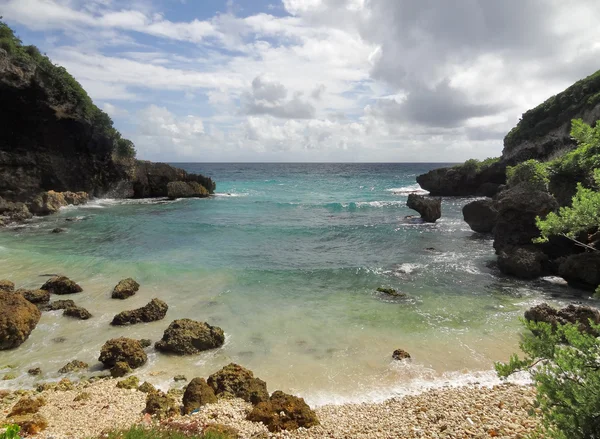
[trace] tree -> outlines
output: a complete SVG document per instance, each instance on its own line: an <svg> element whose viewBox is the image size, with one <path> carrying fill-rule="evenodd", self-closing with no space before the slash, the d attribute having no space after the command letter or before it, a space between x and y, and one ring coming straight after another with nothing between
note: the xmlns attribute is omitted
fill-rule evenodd
<svg viewBox="0 0 600 439"><path fill-rule="evenodd" d="M120 138L117 142L115 151L118 157L123 158L134 158L136 154L135 146L134 146L133 142L128 139Z"/></svg>

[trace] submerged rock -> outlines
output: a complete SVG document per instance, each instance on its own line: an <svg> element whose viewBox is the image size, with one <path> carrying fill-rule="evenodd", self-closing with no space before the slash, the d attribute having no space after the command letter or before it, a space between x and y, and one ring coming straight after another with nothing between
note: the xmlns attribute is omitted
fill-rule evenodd
<svg viewBox="0 0 600 439"><path fill-rule="evenodd" d="M183 355L196 354L206 350L217 348L223 345L224 341L224 333L222 329L218 327L210 325L204 322L199 322L187 319L174 320L165 331L161 340L155 343L155 348L160 351Z"/></svg>
<svg viewBox="0 0 600 439"><path fill-rule="evenodd" d="M434 222L441 217L441 198L435 198L427 197L415 194L409 194L408 199L406 204L409 208L417 211L425 222Z"/></svg>
<svg viewBox="0 0 600 439"><path fill-rule="evenodd" d="M0 350L11 349L20 346L29 336L40 320L41 313L37 307L28 301L22 295L9 292L2 291L0 294L0 320Z"/></svg>
<svg viewBox="0 0 600 439"><path fill-rule="evenodd" d="M566 323L578 324L580 331L596 336L600 335L597 330L590 325L590 321L595 324L600 324L600 311L591 307L570 305L562 309L558 310L545 303L533 307L526 311L524 315L525 319L530 321L547 323L555 327L560 324L568 324Z"/></svg>
<svg viewBox="0 0 600 439"><path fill-rule="evenodd" d="M76 318L82 320L86 320L92 317L91 313L86 309L82 307L76 306L69 306L64 310L63 315L66 316Z"/></svg>
<svg viewBox="0 0 600 439"><path fill-rule="evenodd" d="M20 289L16 291L17 294L21 294L25 299L34 304L44 304L50 302L50 294L48 291L39 289L37 290L32 290Z"/></svg>
<svg viewBox="0 0 600 439"><path fill-rule="evenodd" d="M60 369L59 368L58 373L63 374L70 373L86 369L90 366L86 363L78 360L72 360L72 361L68 363Z"/></svg>
<svg viewBox="0 0 600 439"><path fill-rule="evenodd" d="M272 432L279 432L283 430L295 430L299 428L308 428L319 425L319 420L315 413L306 403L304 399L279 391L275 391L268 401L259 403L248 415L247 419L254 422L261 422Z"/></svg>
<svg viewBox="0 0 600 439"><path fill-rule="evenodd" d="M42 374L42 372L41 368L37 367L36 368L32 368L27 371L28 374L32 376L38 376Z"/></svg>
<svg viewBox="0 0 600 439"><path fill-rule="evenodd" d="M109 340L103 345L99 358L99 361L109 368L115 366L117 362L126 362L130 367L134 369L141 366L147 362L147 356L138 340L123 337Z"/></svg>
<svg viewBox="0 0 600 439"><path fill-rule="evenodd" d="M392 297L406 297L406 294L398 291L392 288L390 288L378 287L377 290L378 292L383 293Z"/></svg>
<svg viewBox="0 0 600 439"><path fill-rule="evenodd" d="M198 182L190 181L188 182L178 181L168 183L167 188L167 194L170 199L185 198L204 198L209 196L210 194L208 190Z"/></svg>
<svg viewBox="0 0 600 439"><path fill-rule="evenodd" d="M76 283L68 278L64 276L55 276L48 280L44 284L40 289L48 291L53 294L62 295L73 294L78 293L83 291L81 287Z"/></svg>
<svg viewBox="0 0 600 439"><path fill-rule="evenodd" d="M395 360L401 360L410 359L411 357L409 353L402 349L398 349L393 352L392 357Z"/></svg>
<svg viewBox="0 0 600 439"><path fill-rule="evenodd" d="M120 281L114 288L111 297L115 299L125 299L130 297L134 295L139 290L140 286L135 280L131 278L127 278Z"/></svg>
<svg viewBox="0 0 600 439"><path fill-rule="evenodd" d="M164 302L155 298L145 306L134 310L124 311L116 315L112 320L111 325L122 325L142 323L157 321L164 318L168 309L168 305Z"/></svg>
<svg viewBox="0 0 600 439"><path fill-rule="evenodd" d="M215 395L221 397L236 398L240 398L253 404L257 404L268 400L269 396L266 383L258 378L254 377L253 372L236 364L231 363L215 373L209 376L207 383L214 391Z"/></svg>
<svg viewBox="0 0 600 439"><path fill-rule="evenodd" d="M56 228L52 229L51 233L56 234L58 234L66 232L66 229L62 228Z"/></svg>
<svg viewBox="0 0 600 439"><path fill-rule="evenodd" d="M486 199L482 200L476 200L464 206L462 211L465 222L467 222L472 230L479 233L491 233L494 229L497 220L498 214L494 201L490 199Z"/></svg>
<svg viewBox="0 0 600 439"><path fill-rule="evenodd" d="M183 396L183 414L190 414L195 410L207 404L217 403L217 398L212 387L208 385L206 381L202 378L194 378L187 386Z"/></svg>
<svg viewBox="0 0 600 439"><path fill-rule="evenodd" d="M43 311L51 311L62 310L66 309L70 307L74 307L76 306L73 300L67 299L65 300L58 300L54 301L47 305L42 308Z"/></svg>

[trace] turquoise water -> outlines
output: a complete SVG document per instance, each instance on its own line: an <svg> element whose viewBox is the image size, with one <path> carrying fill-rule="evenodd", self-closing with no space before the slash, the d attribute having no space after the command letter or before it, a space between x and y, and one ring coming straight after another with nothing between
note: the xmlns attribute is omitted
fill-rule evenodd
<svg viewBox="0 0 600 439"><path fill-rule="evenodd" d="M217 181L217 195L202 200L97 200L84 207L63 209L59 214L0 232L0 278L12 279L18 287L39 288L47 274L62 273L81 283L84 292L72 298L95 315L90 321L74 321L61 316L60 312L46 313L28 341L17 350L0 352L0 365L13 364L20 377L16 381L0 382L0 386L32 385L34 380L24 372L30 367L40 366L49 378L58 378L55 371L75 357L96 366L100 347L107 339L121 335L158 340L171 319L187 317L223 327L227 342L223 348L192 357L170 357L150 351L150 361L137 374L166 388L173 375L206 376L232 360L250 368L269 383L270 390L280 389L301 394L314 403L383 398L429 382L467 379L481 380L492 375L472 373L491 370L493 361L504 359L517 348L520 331L518 318L530 304L571 293L567 288L544 281L526 283L502 277L493 266L492 240L473 233L462 220L461 209L468 199L452 198L443 199L443 217L435 224L418 224L404 216L416 214L405 206L408 192L420 190L414 176L441 165L422 164L180 164L185 170L207 174ZM116 312L144 305L154 296L163 299L171 306L164 322L115 329L108 324ZM136 296L124 302L109 299L111 289L120 279L132 276L143 286ZM393 287L407 294L409 299L393 300L374 291L380 286ZM391 353L399 347L409 351L414 359L408 363L391 362ZM54 227L66 228L66 234L49 233Z"/></svg>

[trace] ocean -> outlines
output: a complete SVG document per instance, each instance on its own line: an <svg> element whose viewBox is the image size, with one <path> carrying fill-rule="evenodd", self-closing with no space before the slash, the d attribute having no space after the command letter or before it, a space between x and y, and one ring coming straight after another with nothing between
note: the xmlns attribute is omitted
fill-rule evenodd
<svg viewBox="0 0 600 439"><path fill-rule="evenodd" d="M380 400L434 386L470 382L496 382L492 364L517 351L521 328L519 319L525 309L544 300L559 305L573 293L569 288L544 280L527 282L505 277L494 266L495 257L491 238L471 232L460 211L469 198L443 198L441 219L435 224L422 224L404 217L417 214L404 206L409 192L423 193L414 177L444 164L187 164L176 165L211 177L218 183L215 196L207 199L163 200L96 200L85 206L63 208L59 214L34 220L26 225L0 230L0 277L14 281L18 288L40 288L48 274L61 273L79 282L85 292L68 297L94 314L88 322L63 317L61 311L45 313L27 342L15 350L0 352L0 372L11 369L19 376L13 381L0 381L0 389L33 386L41 379L27 376L27 368L40 367L44 372L42 379L60 379L57 370L73 358L87 362L99 373L98 353L105 340L120 336L158 340L172 319L191 318L222 327L226 335L224 347L186 358L149 352L149 362L135 373L141 378L168 389L175 374L206 377L230 362L240 363L266 381L271 392L278 389L304 396L310 404ZM167 302L170 308L164 321L128 327L111 327L109 323L117 312L146 305L154 296ZM137 295L123 302L109 297L116 282L131 276L142 285ZM378 287L392 287L408 296L399 300L375 291ZM413 356L408 362L392 361L392 352L401 347ZM58 226L67 229L63 234L49 233Z"/></svg>

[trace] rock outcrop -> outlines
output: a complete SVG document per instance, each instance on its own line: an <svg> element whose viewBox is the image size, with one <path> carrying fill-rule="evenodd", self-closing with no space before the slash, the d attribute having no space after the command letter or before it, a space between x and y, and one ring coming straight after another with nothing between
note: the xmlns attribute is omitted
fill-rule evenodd
<svg viewBox="0 0 600 439"><path fill-rule="evenodd" d="M591 290L596 289L600 284L600 251L588 252L568 256L560 265L558 271L560 276L569 282L572 286Z"/></svg>
<svg viewBox="0 0 600 439"><path fill-rule="evenodd" d="M506 183L506 164L498 162L488 167L483 167L459 165L448 168L438 168L421 175L417 176L416 180L422 188L430 192L431 196L469 196L474 195L492 197L497 193L500 187Z"/></svg>
<svg viewBox="0 0 600 439"><path fill-rule="evenodd" d="M523 279L531 279L536 278L544 274L545 264L549 258L538 248L531 245L522 247L505 247L500 250L498 256L498 268L505 274L511 275Z"/></svg>
<svg viewBox="0 0 600 439"><path fill-rule="evenodd" d="M175 399L161 391L157 391L153 392L148 392L146 399L146 407L145 405L144 413L148 414L158 419L162 419L174 416L179 414L179 407Z"/></svg>
<svg viewBox="0 0 600 439"><path fill-rule="evenodd" d="M427 197L415 194L409 194L406 205L411 209L416 210L420 214L422 219L426 222L434 222L441 217L441 198L435 198Z"/></svg>
<svg viewBox="0 0 600 439"><path fill-rule="evenodd" d="M41 216L53 214L57 212L62 207L69 205L79 205L87 203L89 199L87 192L77 192L77 193L68 191L62 192L56 192L53 190L52 190L38 194L29 204L28 206L30 213Z"/></svg>
<svg viewBox="0 0 600 439"><path fill-rule="evenodd" d="M92 314L86 309L82 307L76 306L70 306L66 308L65 307L63 314L65 316L75 318L81 320L87 320L92 317Z"/></svg>
<svg viewBox="0 0 600 439"><path fill-rule="evenodd" d="M12 281L8 280L0 280L0 291L7 292L13 292L15 287L14 283Z"/></svg>
<svg viewBox="0 0 600 439"><path fill-rule="evenodd" d="M462 210L464 219L469 225L473 231L480 233L489 233L493 232L495 226L498 218L498 212L495 203L492 199L486 198L488 199L476 200L465 205Z"/></svg>
<svg viewBox="0 0 600 439"><path fill-rule="evenodd" d="M68 363L60 369L59 368L58 373L63 374L65 374L79 371L84 370L85 370L90 366L86 363L78 360L72 360L72 361Z"/></svg>
<svg viewBox="0 0 600 439"><path fill-rule="evenodd" d="M155 343L155 348L160 351L181 355L197 354L203 351L220 347L224 342L224 333L222 329L218 327L210 325L204 322L199 322L188 319L174 320L165 331L161 340Z"/></svg>
<svg viewBox="0 0 600 439"><path fill-rule="evenodd" d="M192 413L195 410L207 404L217 403L217 398L212 387L208 385L206 381L202 378L194 378L186 387L183 397L183 409L182 411L184 415Z"/></svg>
<svg viewBox="0 0 600 439"><path fill-rule="evenodd" d="M50 300L50 295L49 291L43 290L42 289L36 290L32 290L20 289L16 291L17 294L21 294L25 299L34 304L47 304Z"/></svg>
<svg viewBox="0 0 600 439"><path fill-rule="evenodd" d="M319 420L315 413L302 398L286 394L281 391L275 391L268 401L259 403L247 416L248 421L261 422L272 432L279 432L283 430L296 430L299 428L308 428L319 425Z"/></svg>
<svg viewBox="0 0 600 439"><path fill-rule="evenodd" d="M586 306L580 306L570 305L562 309L558 310L545 303L533 307L526 311L524 315L525 319L530 321L547 323L555 327L560 324L568 324L566 323L578 324L580 330L595 336L599 336L598 331L591 326L590 322L597 325L600 324L600 311L596 309Z"/></svg>
<svg viewBox="0 0 600 439"><path fill-rule="evenodd" d="M73 294L78 293L84 290L76 283L68 278L64 276L54 276L44 283L40 289L45 290L52 294L63 295Z"/></svg>
<svg viewBox="0 0 600 439"><path fill-rule="evenodd" d="M168 309L168 305L164 302L155 298L145 306L134 310L123 311L115 316L110 325L122 325L151 322L160 320L164 318Z"/></svg>
<svg viewBox="0 0 600 439"><path fill-rule="evenodd" d="M108 340L103 346L98 360L103 363L106 367L111 368L119 362L125 362L133 369L138 368L147 362L147 356L138 340L122 337L120 338Z"/></svg>
<svg viewBox="0 0 600 439"><path fill-rule="evenodd" d="M25 299L22 295L12 292L0 291L0 323L0 350L13 349L25 342L40 320L41 313L37 307Z"/></svg>
<svg viewBox="0 0 600 439"><path fill-rule="evenodd" d="M76 306L73 300L68 299L66 300L58 300L54 301L49 304L42 307L41 309L44 311L51 311L64 310L70 307L74 307Z"/></svg>
<svg viewBox="0 0 600 439"><path fill-rule="evenodd" d="M167 186L168 196L170 199L185 198L204 198L209 196L210 194L206 188L200 184L194 181L189 182L177 181L175 182L169 182Z"/></svg>
<svg viewBox="0 0 600 439"><path fill-rule="evenodd" d="M114 299L125 299L130 297L134 295L139 290L140 286L138 282L131 278L127 278L120 281L113 289L111 297Z"/></svg>
<svg viewBox="0 0 600 439"><path fill-rule="evenodd" d="M258 378L254 377L253 372L237 364L231 363L213 374L209 376L207 383L214 391L216 396L228 398L240 398L255 405L261 402L268 401L269 397L266 383Z"/></svg>
<svg viewBox="0 0 600 439"><path fill-rule="evenodd" d="M135 167L132 185L132 195L134 198L165 197L169 197L169 191L168 187L170 182L191 182L198 183L207 190L209 194L214 192L216 185L210 178L195 174L190 174L182 170L163 163L155 163L144 161L137 161Z"/></svg>

